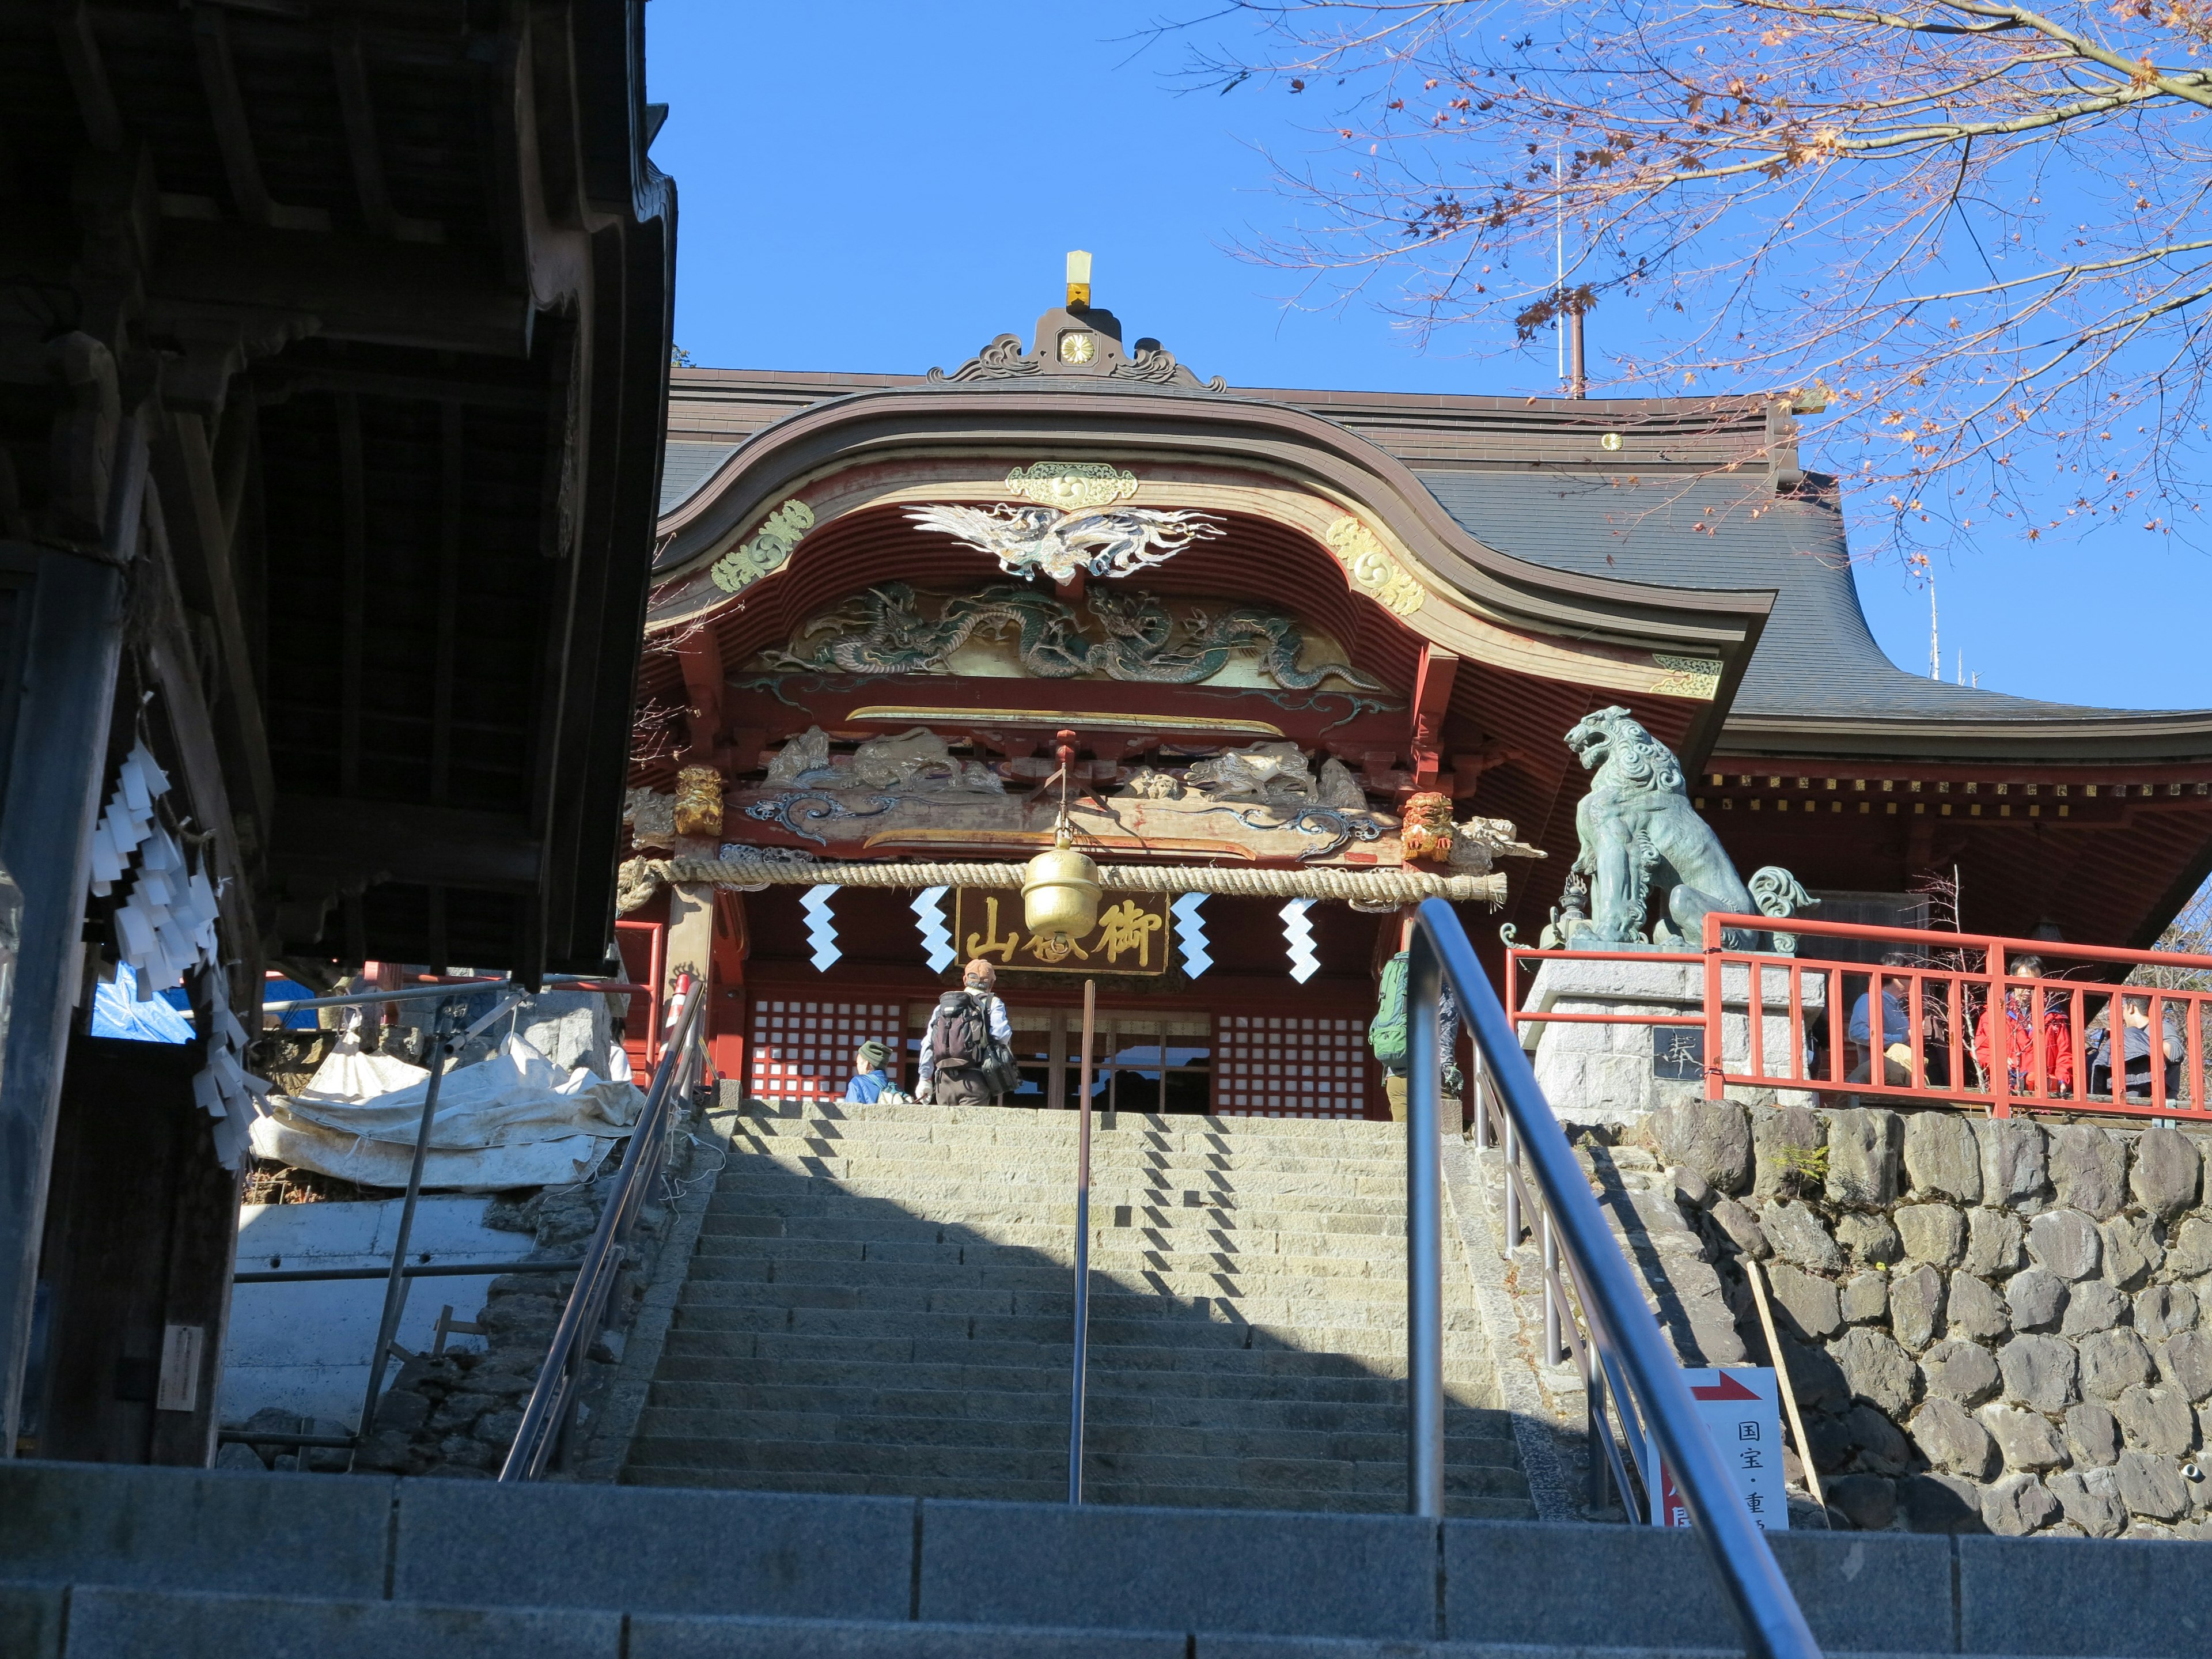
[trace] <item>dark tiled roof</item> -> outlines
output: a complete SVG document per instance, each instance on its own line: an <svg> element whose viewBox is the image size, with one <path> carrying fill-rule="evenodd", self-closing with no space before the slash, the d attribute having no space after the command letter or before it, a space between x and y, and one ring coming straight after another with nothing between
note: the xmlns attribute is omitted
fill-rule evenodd
<svg viewBox="0 0 2212 1659"><path fill-rule="evenodd" d="M2033 700L1931 680L1901 670L1887 659L1870 632L1859 603L1841 515L1832 504L1805 497L1777 497L1763 475L1631 480L1549 472L1421 472L1422 481L1456 521L1484 544L1520 559L1561 569L1671 586L1778 591L1778 601L1733 705L1735 714L1811 714L1991 721L2057 720L2102 716L2112 711Z"/></svg>
<svg viewBox="0 0 2212 1659"><path fill-rule="evenodd" d="M664 515L693 495L735 449L736 444L684 441L671 439L666 442L660 484L659 512Z"/></svg>

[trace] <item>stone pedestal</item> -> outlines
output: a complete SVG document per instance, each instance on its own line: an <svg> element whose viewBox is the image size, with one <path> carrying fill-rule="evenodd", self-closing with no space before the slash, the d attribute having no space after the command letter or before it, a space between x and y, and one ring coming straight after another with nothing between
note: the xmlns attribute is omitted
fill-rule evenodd
<svg viewBox="0 0 2212 1659"><path fill-rule="evenodd" d="M1656 1075L1654 1030L1696 1036L1694 1028L1534 1021L1520 1027L1522 1045L1532 1053L1536 1078L1558 1116L1580 1123L1636 1124L1664 1104L1705 1097L1702 1078L1673 1081ZM1523 1012L1700 1014L1704 1012L1705 968L1694 963L1565 959L1546 959L1522 1003ZM1789 988L1787 957L1760 963L1764 1076L1789 1077L1793 1050L1802 1051L1802 1037L1786 1012ZM1739 964L1725 969L1723 982L1723 1062L1729 1072L1749 1073L1749 969ZM1747 1104L1818 1104L1815 1092L1801 1089L1730 1086L1727 1097ZM1809 1018L1825 1010L1826 975L1808 968L1802 978L1803 1006Z"/></svg>

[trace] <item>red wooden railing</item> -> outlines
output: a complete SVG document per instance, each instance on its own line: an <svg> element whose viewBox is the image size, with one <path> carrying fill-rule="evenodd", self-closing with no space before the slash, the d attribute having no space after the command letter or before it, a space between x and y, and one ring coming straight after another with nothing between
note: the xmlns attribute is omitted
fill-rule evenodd
<svg viewBox="0 0 2212 1659"><path fill-rule="evenodd" d="M2080 976L2138 969L2212 970L2212 957L1950 933L1879 927L1791 918L1787 931L1803 938L1857 941L1911 953L1904 965L1840 963L1724 948L1723 930L1771 931L1771 918L1713 914L1704 918L1706 1097L1717 1100L1729 1084L1770 1087L1792 1083L1822 1092L1981 1108L1999 1117L2018 1109L2059 1109L2132 1116L2212 1119L2203 1079L2212 991L2168 989ZM1732 1071L1722 1044L1723 974L1733 967L1746 970L1749 1043L1742 1071ZM1764 1024L1768 1013L1785 1016L1795 1037L1784 1065L1769 1066ZM2130 1079L2123 1028L2140 1016L2148 1050L2145 1076ZM1884 981L1902 983L1905 1030L1885 1031ZM1863 995L1868 1003L1868 1040L1856 1045L1847 1037L1850 1012ZM1820 979L1825 1005L1808 1023L1804 1004L1805 984ZM1778 1002L1765 994L1777 969L1787 962L1787 998ZM1901 1043L1903 1079L1890 1081L1887 1050ZM1868 1068L1865 1081L1850 1081L1855 1048ZM2022 976L2011 965L2033 957L2044 971ZM2170 1060L2163 1051L2167 1036L2178 1039L2182 1053ZM2092 1026L2106 1027L2101 1057Z"/></svg>

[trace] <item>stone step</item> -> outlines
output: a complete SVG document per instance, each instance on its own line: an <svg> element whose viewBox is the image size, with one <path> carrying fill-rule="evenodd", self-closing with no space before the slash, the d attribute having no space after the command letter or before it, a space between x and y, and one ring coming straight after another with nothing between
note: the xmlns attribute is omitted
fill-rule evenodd
<svg viewBox="0 0 2212 1659"><path fill-rule="evenodd" d="M1050 1319L1065 1333L1075 1313L1073 1291L1014 1291L1000 1289L934 1289L921 1291L902 1286L760 1284L695 1278L684 1287L680 1305L687 1309L746 1308L762 1311L830 1311L1020 1319ZM1296 1280L1286 1286L1188 1297L1124 1289L1110 1285L1094 1287L1089 1304L1091 1322L1200 1320L1235 1326L1313 1326L1327 1329L1403 1329L1407 1312L1402 1297L1299 1295ZM1480 1328L1470 1298L1446 1304L1446 1328ZM1454 1313L1464 1316L1456 1328L1451 1319Z"/></svg>
<svg viewBox="0 0 2212 1659"><path fill-rule="evenodd" d="M804 1122L829 1125L912 1126L922 1128L980 1128L996 1132L1077 1133L1078 1113L990 1106L951 1107L916 1103L878 1103L860 1105L840 1102L764 1104L736 1115L740 1124ZM1164 1142L1195 1139L1246 1139L1253 1143L1313 1141L1334 1146L1395 1139L1402 1146L1406 1131L1400 1123L1359 1121L1093 1112L1093 1135L1130 1134Z"/></svg>
<svg viewBox="0 0 2212 1659"><path fill-rule="evenodd" d="M915 1504L913 1497L1010 1496L966 1477L905 1476L906 1503L790 1495L866 1489L866 1468L817 1473L640 1468L631 1481L744 1489L641 1492L591 1483L331 1478L9 1459L0 1464L0 1648L14 1659L233 1659L280 1653L337 1659L466 1654L472 1659L1255 1659L1297 1654L1310 1659L1565 1659L1604 1649L1741 1654L1745 1644L1694 1532L1638 1527L1516 1523L1526 1504L1453 1495L1447 1511L1495 1523L1441 1526L1406 1516L1402 1468L1382 1489L1323 1494L1334 1515L1283 1513L1281 1491L1138 1480L1122 1465L1086 1472L1085 1505L1066 1504L1063 1465L1020 1477L1033 1503ZM1770 1550L1824 1651L1842 1654L2176 1655L2199 1651L2209 1595L2183 1553L2158 1544L1810 1532L1771 1534ZM225 1594L250 1562L283 1562L283 1593Z"/></svg>
<svg viewBox="0 0 2212 1659"><path fill-rule="evenodd" d="M1064 1466L1055 1477L1022 1480L980 1480L967 1477L878 1477L848 1471L783 1471L639 1467L626 1468L621 1479L625 1486L830 1495L975 1499L1065 1505L1066 1485ZM1121 1507L1262 1510L1292 1509L1280 1492L1201 1487L1140 1486L1086 1474L1083 1495L1086 1504ZM1534 1506L1524 1498L1464 1496L1447 1491L1445 1508L1448 1519L1534 1522ZM1334 1513L1393 1516L1404 1513L1406 1496L1401 1492L1331 1492L1322 1507ZM1436 1652L1435 1659L1486 1659L1478 1649L1462 1647ZM1389 1650L1394 1659L1429 1659L1426 1649L1395 1644ZM1524 1648L1496 1656L1496 1659L1539 1659L1540 1650ZM1364 1648L1346 1652L1346 1659L1370 1659L1372 1650ZM836 1653L860 1659L865 1650L841 1647ZM910 1659L915 1650L899 1649L896 1659ZM1239 1646L1239 1659L1251 1659L1253 1650ZM963 1644L957 1650L967 1659L976 1651ZM1030 1659L1036 1650L1010 1650ZM1608 1659L1634 1659L1625 1650ZM1070 1650L1054 1646L1055 1659ZM1668 1653L1651 1659L1683 1659Z"/></svg>
<svg viewBox="0 0 2212 1659"><path fill-rule="evenodd" d="M1053 1417L1065 1424L1068 1389L1067 1375L1036 1370L1027 1383L923 1386L884 1380L872 1384L786 1381L749 1382L657 1380L650 1386L650 1406L694 1412L794 1412L848 1416L947 1416L983 1420ZM1242 1390L1216 1394L1115 1392L1108 1377L1092 1376L1086 1386L1085 1421L1098 1425L1157 1425L1164 1427L1278 1429L1309 1432L1403 1433L1404 1402L1254 1398ZM1447 1405L1447 1433L1478 1438L1510 1437L1510 1423L1505 1413L1478 1407Z"/></svg>
<svg viewBox="0 0 2212 1659"><path fill-rule="evenodd" d="M835 1364L1018 1365L1041 1364L1064 1371L1072 1362L1071 1344L1011 1343L678 1329L670 1332L663 1359L786 1358ZM1270 1374L1401 1380L1406 1372L1403 1347L1379 1352L1312 1352L1268 1342L1250 1348L1193 1344L1115 1346L1094 1341L1091 1352L1091 1374L1253 1370ZM1486 1352L1456 1352L1448 1346L1443 1366L1447 1383L1488 1391L1493 1373Z"/></svg>
<svg viewBox="0 0 2212 1659"><path fill-rule="evenodd" d="M831 1168L811 1171L758 1166L726 1170L717 1188L717 1203L736 1208L745 1197L817 1191L828 1182L832 1194L917 1208L981 1202L1075 1202L1075 1184L1058 1171L1048 1175L987 1167L892 1164L855 1170ZM1335 1207L1404 1213L1406 1197L1403 1182L1365 1177L1299 1177L1296 1182L1171 1171L1158 1178L1140 1171L1096 1171L1092 1184L1092 1208L1126 1205L1142 1211L1225 1208L1259 1212L1274 1208L1289 1212Z"/></svg>
<svg viewBox="0 0 2212 1659"><path fill-rule="evenodd" d="M872 1310L701 1305L688 1297L678 1312L682 1328L774 1335L840 1336L883 1340L1061 1343L1072 1340L1067 1316L898 1313ZM1379 1317L1370 1324L1353 1323L1347 1314L1329 1323L1258 1319L1239 1322L1201 1316L1108 1318L1093 1316L1088 1338L1095 1347L1202 1346L1242 1348L1261 1342L1327 1353L1399 1353L1406 1344L1402 1324L1394 1326ZM1457 1331L1480 1341L1480 1316L1472 1309L1446 1309L1443 1321L1447 1335Z"/></svg>
<svg viewBox="0 0 2212 1659"><path fill-rule="evenodd" d="M694 1282L726 1281L770 1285L899 1285L915 1290L1001 1288L1018 1291L1067 1288L1073 1282L1073 1264L994 1265L954 1261L907 1262L849 1257L776 1257L724 1249L729 1239L702 1239L689 1271ZM1113 1267L1100 1265L1108 1253L1095 1248L1091 1257L1095 1286L1136 1291L1140 1284L1169 1293L1221 1293L1224 1279L1252 1284L1298 1282L1332 1285L1328 1295L1406 1297L1402 1265L1381 1265L1368 1258L1242 1256L1212 1251L1202 1263L1186 1253L1115 1251ZM1176 1265L1155 1267L1141 1260L1142 1255L1160 1255Z"/></svg>
<svg viewBox="0 0 2212 1659"><path fill-rule="evenodd" d="M742 1163L814 1169L824 1161L850 1158L866 1164L936 1168L1026 1169L1073 1182L1079 1158L1079 1144L1073 1133L1008 1135L967 1128L939 1130L932 1133L841 1127L828 1133L793 1129L756 1133L738 1126L731 1133L731 1146ZM1402 1137L1385 1146L1365 1147L1313 1144L1279 1146L1212 1141L1158 1146L1112 1135L1093 1137L1093 1175L1103 1170L1171 1170L1225 1175L1271 1174L1283 1177L1356 1176L1372 1179L1405 1178L1406 1159Z"/></svg>
<svg viewBox="0 0 2212 1659"><path fill-rule="evenodd" d="M1076 1142L1033 1146L964 1140L957 1134L937 1139L879 1139L862 1133L825 1138L796 1132L754 1135L741 1131L732 1137L733 1168L750 1166L819 1174L887 1168L1020 1170L1036 1178L1074 1179ZM1406 1169L1402 1146L1376 1155L1347 1151L1327 1154L1260 1150L1165 1149L1133 1145L1123 1139L1104 1138L1093 1141L1093 1177L1109 1170L1126 1176L1184 1173L1234 1180L1261 1176L1285 1179L1357 1177L1405 1184Z"/></svg>
<svg viewBox="0 0 2212 1659"><path fill-rule="evenodd" d="M1048 1441L1036 1446L916 1444L725 1437L641 1436L632 1450L630 1468L836 1470L860 1467L878 1483L909 1476L983 1480L1065 1480L1067 1461L1065 1424ZM1369 1462L1323 1457L1204 1455L1085 1450L1086 1474L1149 1486L1215 1487L1268 1492L1280 1498L1350 1492L1395 1492L1402 1503L1407 1477L1402 1444ZM1445 1489L1468 1496L1526 1498L1526 1481L1516 1469L1447 1462Z"/></svg>
<svg viewBox="0 0 2212 1659"><path fill-rule="evenodd" d="M831 1107L741 1119L733 1157L717 1179L631 1449L625 1480L924 1497L1064 1497L1075 1212L1073 1121L994 1109ZM1094 1139L1087 1446L1096 1500L1393 1511L1404 1504L1404 1133L1395 1126L1272 1122L1250 1133L1206 1121L1124 1117ZM1447 1308L1450 1491L1460 1513L1529 1514L1527 1489L1465 1273L1450 1274Z"/></svg>
<svg viewBox="0 0 2212 1659"><path fill-rule="evenodd" d="M1078 1213L1075 1195L1062 1185L967 1182L936 1191L927 1182L888 1182L876 1192L850 1192L825 1182L817 1184L780 1183L773 1188L735 1189L714 1198L708 1212L714 1216L742 1214L798 1216L860 1213L884 1207L901 1215L980 1224L997 1221L1045 1223L1073 1228ZM1252 1200L1231 1193L1216 1196L1193 1192L1170 1204L1146 1204L1138 1194L1095 1191L1091 1208L1095 1225L1113 1224L1115 1209L1127 1206L1132 1226L1219 1225L1225 1216L1241 1229L1277 1228L1322 1232L1403 1233L1405 1208L1402 1200L1294 1194Z"/></svg>
<svg viewBox="0 0 2212 1659"><path fill-rule="evenodd" d="M817 1206L814 1212L781 1214L763 1207L710 1211L702 1219L703 1236L816 1238L826 1241L916 1244L945 1243L1061 1251L1072 1249L1075 1216L1072 1206L1063 1217L1048 1214L1048 1206L999 1218L971 1211L940 1218L907 1213L872 1214L848 1200ZM1226 1245L1261 1254L1403 1255L1403 1229L1378 1216L1314 1216L1312 1224L1276 1227L1224 1212L1183 1212L1166 1224L1115 1226L1111 1212L1093 1218L1093 1245L1112 1244L1115 1233L1122 1235L1130 1249L1157 1248L1161 1241L1186 1241L1192 1249Z"/></svg>
<svg viewBox="0 0 2212 1659"><path fill-rule="evenodd" d="M713 1337L684 1345L710 1347L707 1353L669 1352L663 1358L653 1389L697 1387L805 1390L953 1392L981 1395L1004 1392L1064 1395L1069 1385L1068 1364L884 1363L842 1358L763 1357L725 1352L715 1345L753 1340ZM1219 1399L1233 1401L1264 1415L1276 1407L1349 1407L1403 1413L1404 1380L1376 1376L1356 1364L1341 1372L1195 1367L1129 1369L1095 1363L1089 1367L1088 1399L1113 1401L1127 1412L1173 1410L1183 1403ZM1447 1410L1497 1413L1492 1386L1486 1376L1464 1376L1447 1382Z"/></svg>
<svg viewBox="0 0 2212 1659"><path fill-rule="evenodd" d="M1055 1402L1041 1396L1006 1396L1030 1408L1028 1415L984 1419L959 1415L859 1413L792 1411L740 1411L648 1406L641 1418L633 1457L664 1461L649 1448L671 1442L817 1442L844 1445L949 1449L991 1455L1024 1451L1065 1452L1068 1429L1065 1399ZM1328 1462L1386 1462L1406 1455L1403 1424L1395 1430L1320 1430L1091 1422L1086 1416L1085 1449L1100 1455ZM1510 1471L1519 1481L1510 1436L1462 1436L1447 1438L1446 1455L1449 1464Z"/></svg>

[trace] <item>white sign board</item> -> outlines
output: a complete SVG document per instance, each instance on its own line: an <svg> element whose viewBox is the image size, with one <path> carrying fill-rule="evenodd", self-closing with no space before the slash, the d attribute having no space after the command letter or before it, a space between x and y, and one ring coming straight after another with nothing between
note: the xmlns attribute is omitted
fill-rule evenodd
<svg viewBox="0 0 2212 1659"><path fill-rule="evenodd" d="M1734 1367L1682 1371L1697 1413L1754 1523L1762 1529L1787 1530L1788 1516L1777 1378L1771 1367ZM1670 1527L1688 1527L1689 1516L1670 1473L1662 1465L1662 1497L1654 1524Z"/></svg>

